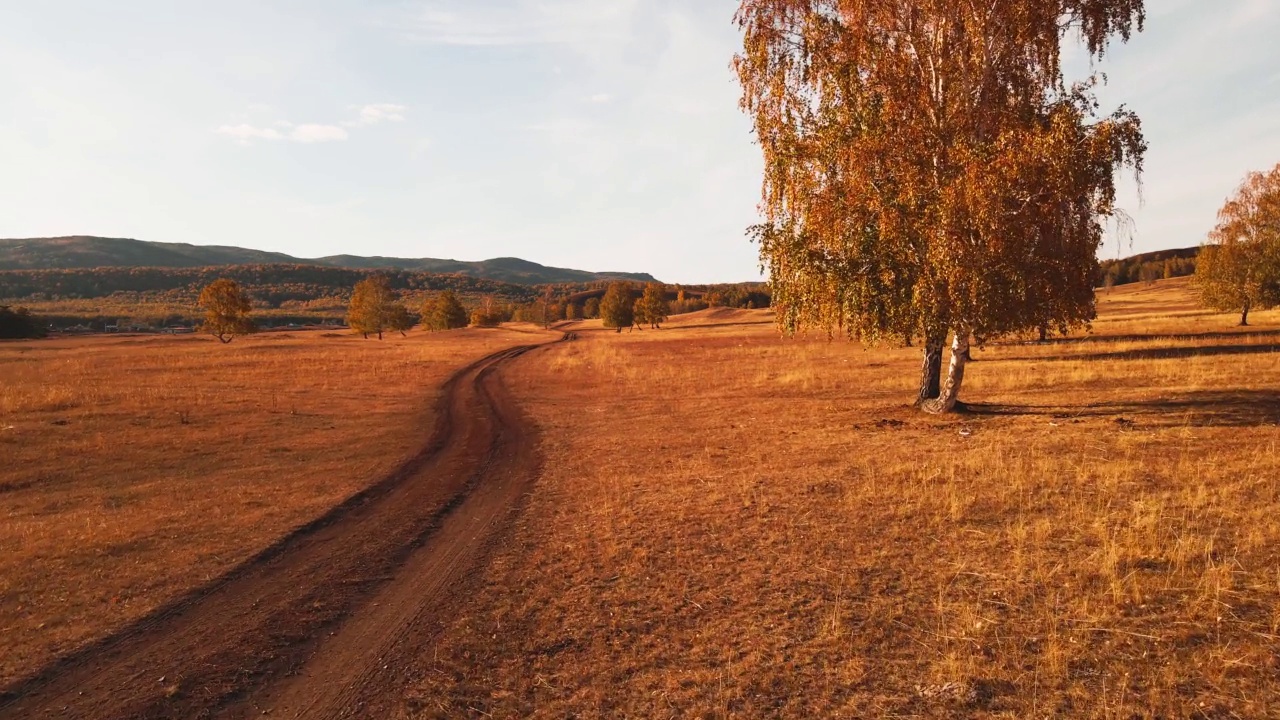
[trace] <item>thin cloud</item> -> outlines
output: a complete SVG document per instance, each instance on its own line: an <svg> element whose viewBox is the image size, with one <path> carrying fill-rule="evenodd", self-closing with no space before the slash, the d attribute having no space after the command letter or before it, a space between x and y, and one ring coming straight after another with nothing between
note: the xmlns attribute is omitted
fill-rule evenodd
<svg viewBox="0 0 1280 720"><path fill-rule="evenodd" d="M313 143L339 141L345 141L348 137L348 132L339 126L315 124L304 124L295 127L290 135L291 140L301 143Z"/></svg>
<svg viewBox="0 0 1280 720"><path fill-rule="evenodd" d="M388 103L378 103L358 107L358 120L345 122L342 124L349 127L358 126L370 126L385 122L401 122L405 120L406 106Z"/></svg>
<svg viewBox="0 0 1280 720"><path fill-rule="evenodd" d="M254 139L277 140L284 138L282 134L273 128L261 128L242 123L237 125L224 125L217 128L216 133L222 135L228 136L242 142L247 142Z"/></svg>
<svg viewBox="0 0 1280 720"><path fill-rule="evenodd" d="M247 123L222 125L215 130L217 134L230 137L242 144L249 144L254 140L271 141L286 141L308 144L345 141L350 138L347 128L371 126L387 122L403 122L406 118L407 106L391 103L377 103L350 107L356 111L357 118L337 124L305 123L296 125L288 120L276 120L268 126L258 126ZM259 106L251 109L260 109L266 106Z"/></svg>
<svg viewBox="0 0 1280 720"><path fill-rule="evenodd" d="M217 134L230 137L243 144L247 144L254 140L277 141L282 140L306 144L325 142L342 141L348 139L347 131L339 126L316 124L305 124L294 126L281 120L276 125L290 130L285 134L273 127L259 127L243 123L236 125L223 125L216 129Z"/></svg>
<svg viewBox="0 0 1280 720"><path fill-rule="evenodd" d="M602 104L609 103L612 99L612 95L607 93L598 93L590 96L589 101L595 104Z"/></svg>

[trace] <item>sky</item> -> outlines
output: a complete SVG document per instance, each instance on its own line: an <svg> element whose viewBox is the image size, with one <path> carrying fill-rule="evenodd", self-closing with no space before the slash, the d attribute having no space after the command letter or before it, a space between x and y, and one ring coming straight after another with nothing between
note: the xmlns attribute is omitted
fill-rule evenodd
<svg viewBox="0 0 1280 720"><path fill-rule="evenodd" d="M728 282L760 278L757 254L743 233L757 219L761 162L729 63L740 42L733 0L127 0L0 2L0 238L83 234L199 244L237 245L312 257L341 253L473 260L510 255L560 267L652 273L667 282ZM1272 0L1148 0L1147 29L1096 67L1108 75L1103 107L1126 104L1141 116L1150 146L1141 198L1128 180L1121 201L1136 223L1131 242L1110 241L1103 257L1199 244L1214 224L1216 210L1247 172L1280 163L1280 7ZM1078 76L1091 70L1077 55L1068 64Z"/></svg>

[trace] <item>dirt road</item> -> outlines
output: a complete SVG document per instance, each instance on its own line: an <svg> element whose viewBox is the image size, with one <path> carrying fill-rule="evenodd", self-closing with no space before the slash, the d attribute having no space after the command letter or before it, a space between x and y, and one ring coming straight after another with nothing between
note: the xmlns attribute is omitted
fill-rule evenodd
<svg viewBox="0 0 1280 720"><path fill-rule="evenodd" d="M118 634L63 659L37 676L6 689L0 699L0 718L71 718L308 717L384 716L391 713L451 609L466 593L466 578L500 537L538 470L534 433L494 371L502 364L539 346L529 345L498 352L459 371L443 386L436 428L424 449L390 476L255 557L225 577Z"/></svg>

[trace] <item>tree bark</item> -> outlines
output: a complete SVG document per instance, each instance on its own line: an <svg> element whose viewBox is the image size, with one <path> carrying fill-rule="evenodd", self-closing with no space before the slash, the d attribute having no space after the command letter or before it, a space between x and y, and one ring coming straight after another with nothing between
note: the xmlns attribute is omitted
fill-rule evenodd
<svg viewBox="0 0 1280 720"><path fill-rule="evenodd" d="M916 403L917 408L930 400L936 399L940 395L941 379L941 369L945 334L939 333L926 333L924 340L919 394Z"/></svg>
<svg viewBox="0 0 1280 720"><path fill-rule="evenodd" d="M952 412L956 409L959 394L963 380L970 342L969 331L964 328L956 328L950 352L950 361L947 377L938 397L924 402L920 405L924 411L933 414L940 414Z"/></svg>
<svg viewBox="0 0 1280 720"><path fill-rule="evenodd" d="M1248 326L1247 318L1251 307L1251 303L1246 300L1243 307L1241 319L1239 325L1243 327L1244 326Z"/></svg>

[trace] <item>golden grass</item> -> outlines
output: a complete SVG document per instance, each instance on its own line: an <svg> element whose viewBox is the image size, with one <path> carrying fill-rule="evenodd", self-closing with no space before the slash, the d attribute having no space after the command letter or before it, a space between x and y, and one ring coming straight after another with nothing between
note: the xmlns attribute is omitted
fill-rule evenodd
<svg viewBox="0 0 1280 720"><path fill-rule="evenodd" d="M315 332L271 333L238 339L226 347L206 336L148 337L118 336L0 343L0 589L0 685L39 668L55 656L120 627L221 574L288 532L383 476L423 445L431 431L437 386L455 369L499 348L530 342L528 334L503 330L468 330L365 341L354 335Z"/></svg>
<svg viewBox="0 0 1280 720"><path fill-rule="evenodd" d="M1280 714L1280 427L1280 354L1270 347L1280 316L1269 312L1237 338L1233 317L1194 311L1183 280L1104 292L1093 339L1040 345L993 344L975 353L962 398L979 406L973 414L933 419L909 409L919 360L912 349L867 350L846 341L778 338L765 312L677 318L663 330L619 334L592 331L513 367L507 377L542 428L547 469L508 545L481 576L479 594L446 632L406 705L416 717L1273 717Z"/></svg>

